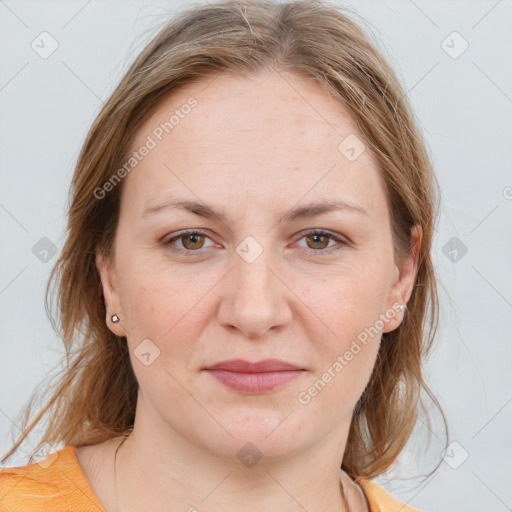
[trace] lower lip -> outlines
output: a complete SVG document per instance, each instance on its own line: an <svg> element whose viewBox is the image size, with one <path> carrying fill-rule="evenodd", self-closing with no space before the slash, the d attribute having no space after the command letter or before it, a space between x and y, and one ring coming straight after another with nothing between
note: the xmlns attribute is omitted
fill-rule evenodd
<svg viewBox="0 0 512 512"><path fill-rule="evenodd" d="M249 393L257 394L262 392L274 390L288 383L302 374L304 370L282 371L251 373L236 372L224 370L205 370L222 383L230 388Z"/></svg>

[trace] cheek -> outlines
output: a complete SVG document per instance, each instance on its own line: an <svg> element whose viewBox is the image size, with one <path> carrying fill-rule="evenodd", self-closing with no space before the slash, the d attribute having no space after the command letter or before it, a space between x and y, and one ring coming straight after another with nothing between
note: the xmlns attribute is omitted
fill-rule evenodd
<svg viewBox="0 0 512 512"><path fill-rule="evenodd" d="M310 339L314 341L315 348L320 358L320 364L316 370L314 378L322 381L329 390L324 396L324 400L338 402L340 396L346 397L352 405L356 402L370 378L380 344L382 327L379 321L383 304L387 297L389 277L384 268L385 261L375 256L371 258L359 258L357 263L344 262L343 266L332 270L330 276L322 276L303 287L301 297L307 307L313 311L315 320L308 326Z"/></svg>
<svg viewBox="0 0 512 512"><path fill-rule="evenodd" d="M306 305L314 309L317 314L337 336L353 334L354 329L361 328L373 324L378 317L385 302L389 291L389 274L386 269L384 260L372 253L366 254L357 251L338 265L334 265L327 271L309 277L300 288L300 295Z"/></svg>
<svg viewBox="0 0 512 512"><path fill-rule="evenodd" d="M182 391L190 388L192 375L187 370L188 364L196 347L194 342L198 339L203 328L202 312L200 300L201 296L192 285L188 286L168 268L164 271L157 269L149 270L140 266L134 266L123 283L123 307L125 311L131 362L138 381L153 403L163 406L170 396L179 396L182 402L188 397ZM145 361L144 354L149 354Z"/></svg>
<svg viewBox="0 0 512 512"><path fill-rule="evenodd" d="M318 329L318 322L309 327L309 335L318 356L318 361L309 383L310 388L302 389L306 394L305 400L315 401L319 415L325 414L325 404L329 404L327 409L338 412L342 416L350 413L363 392L371 376L380 344L381 332L375 325L379 315L377 301L361 292L360 288L338 287L325 294L322 298L323 303L318 305L317 314L328 328Z"/></svg>
<svg viewBox="0 0 512 512"><path fill-rule="evenodd" d="M171 340L191 327L200 325L202 307L201 302L207 290L212 289L214 282L210 285L203 280L199 281L189 272L185 274L167 263L154 263L150 261L133 257L126 262L121 289L121 297L124 311L131 332L163 341Z"/></svg>

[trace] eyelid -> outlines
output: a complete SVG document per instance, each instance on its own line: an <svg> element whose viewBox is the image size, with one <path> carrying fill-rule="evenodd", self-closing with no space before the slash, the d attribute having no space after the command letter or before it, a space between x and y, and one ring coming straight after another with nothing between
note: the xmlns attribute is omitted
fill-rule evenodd
<svg viewBox="0 0 512 512"><path fill-rule="evenodd" d="M194 235L198 236L202 236L211 240L211 236L206 232L201 229L187 229L163 238L162 242L165 246L169 246L173 248L170 250L176 250L176 252L193 254L194 253L199 253L204 249L199 249L195 251L176 248L172 245L172 242L181 238Z"/></svg>
<svg viewBox="0 0 512 512"><path fill-rule="evenodd" d="M346 246L350 245L349 241L343 238L342 236L325 229L321 228L312 228L303 231L298 234L297 241L298 241L309 236L319 235L328 237L331 240L337 242L337 246L335 245L330 247L330 248L318 250L303 248L311 253L318 253L318 255L329 254L338 250Z"/></svg>
<svg viewBox="0 0 512 512"><path fill-rule="evenodd" d="M318 255L325 255L350 245L349 241L345 239L340 235L321 228L310 228L299 233L296 238L297 242L309 236L319 235L328 237L331 240L336 241L338 246L335 245L329 248L316 250L312 249L304 248L308 253L318 253ZM211 239L210 235L205 231L201 229L192 229L194 228L185 230L164 238L162 242L165 246L171 247L171 250L179 253L192 255L196 253L201 254L204 248L196 250L189 250L178 248L172 245L172 242L186 236L196 235Z"/></svg>

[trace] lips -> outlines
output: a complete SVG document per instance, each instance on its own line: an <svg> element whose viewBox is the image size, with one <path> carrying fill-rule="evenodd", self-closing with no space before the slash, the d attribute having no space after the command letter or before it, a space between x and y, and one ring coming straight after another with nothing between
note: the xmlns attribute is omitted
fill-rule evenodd
<svg viewBox="0 0 512 512"><path fill-rule="evenodd" d="M223 370L235 372L251 373L272 372L302 370L300 367L284 361L276 359L267 359L252 363L248 361L240 359L234 359L232 360L222 361L206 368L210 370Z"/></svg>
<svg viewBox="0 0 512 512"><path fill-rule="evenodd" d="M228 387L235 390L250 394L259 394L277 389L300 376L306 370L297 366L287 362L275 359L268 359L253 363L239 359L224 361L207 367L204 370L212 376L219 382Z"/></svg>

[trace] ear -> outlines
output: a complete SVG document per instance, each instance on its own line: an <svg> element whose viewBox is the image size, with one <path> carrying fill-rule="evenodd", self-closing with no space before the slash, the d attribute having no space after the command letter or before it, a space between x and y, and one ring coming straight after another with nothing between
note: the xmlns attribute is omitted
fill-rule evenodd
<svg viewBox="0 0 512 512"><path fill-rule="evenodd" d="M100 273L106 311L106 321L107 325L112 332L118 336L126 336L126 331L124 327L124 316L116 282L115 271L109 261L104 255L98 247L96 250L96 265ZM114 323L111 318L114 314L118 316L120 322Z"/></svg>
<svg viewBox="0 0 512 512"><path fill-rule="evenodd" d="M391 332L400 325L406 312L406 309L400 311L399 305L403 304L406 307L412 293L417 275L419 250L421 246L423 234L421 226L416 225L411 228L411 251L402 265L401 269L395 266L395 272L388 298L386 319L384 323L383 333Z"/></svg>

